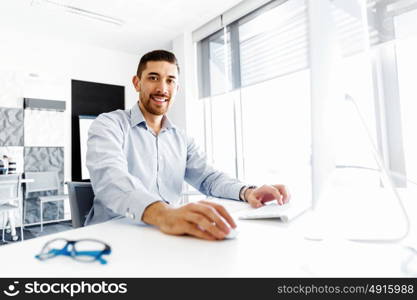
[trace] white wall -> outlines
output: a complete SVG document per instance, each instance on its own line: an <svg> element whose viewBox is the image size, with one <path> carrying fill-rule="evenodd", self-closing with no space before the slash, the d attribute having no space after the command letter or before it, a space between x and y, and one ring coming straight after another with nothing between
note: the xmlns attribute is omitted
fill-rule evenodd
<svg viewBox="0 0 417 300"><path fill-rule="evenodd" d="M64 127L67 133L65 147L65 180L71 180L71 155L70 151L71 139L71 122L70 118L71 112L71 79L105 83L125 86L125 104L127 109L137 101L137 95L131 84L131 77L135 74L138 62L143 53L131 54L90 46L86 44L77 44L65 41L65 36L60 39L50 39L39 36L29 36L3 27L0 31L0 71L7 70L24 78L20 99L16 99L16 106L21 107L21 97L31 97L66 101L67 107ZM0 102L0 106L11 106L5 104ZM29 74L36 74L30 77Z"/></svg>
<svg viewBox="0 0 417 300"><path fill-rule="evenodd" d="M176 125L184 129L188 135L194 138L198 145L204 149L206 145L204 128L205 124L205 109L203 100L199 99L198 94L198 88L197 65L196 66L197 56L196 45L192 38L192 32L184 32L172 41L173 47L172 51L174 52L179 62L180 68L179 85L180 85L176 100L169 114L170 117Z"/></svg>
<svg viewBox="0 0 417 300"><path fill-rule="evenodd" d="M172 45L173 45L172 50L176 56L180 67L179 84L179 90L176 99L171 108L169 114L170 119L178 126L183 129L188 131L191 128L187 128L187 110L192 109L192 103L197 100L196 93L196 82L194 51L191 32L184 32L173 40Z"/></svg>

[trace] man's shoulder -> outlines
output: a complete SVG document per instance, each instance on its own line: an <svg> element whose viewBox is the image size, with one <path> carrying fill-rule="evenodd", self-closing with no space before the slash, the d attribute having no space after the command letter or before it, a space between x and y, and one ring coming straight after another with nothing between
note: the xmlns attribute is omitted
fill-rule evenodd
<svg viewBox="0 0 417 300"><path fill-rule="evenodd" d="M128 110L123 110L119 109L114 111L103 113L98 116L95 121L97 123L102 123L108 125L116 124L119 125L126 126L130 124L130 115Z"/></svg>
<svg viewBox="0 0 417 300"><path fill-rule="evenodd" d="M91 125L89 131L91 133L96 133L105 131L106 133L110 131L119 134L129 131L130 125L130 116L128 111L122 110L115 110L115 111L103 113L98 116Z"/></svg>
<svg viewBox="0 0 417 300"><path fill-rule="evenodd" d="M176 126L174 127L173 128L173 129L177 135L181 135L180 136L186 139L187 138L187 134L185 130L182 128Z"/></svg>

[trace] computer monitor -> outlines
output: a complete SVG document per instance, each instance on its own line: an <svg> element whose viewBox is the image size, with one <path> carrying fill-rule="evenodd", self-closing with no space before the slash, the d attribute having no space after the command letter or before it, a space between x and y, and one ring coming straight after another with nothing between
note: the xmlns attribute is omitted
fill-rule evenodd
<svg viewBox="0 0 417 300"><path fill-rule="evenodd" d="M398 241L407 235L409 227L407 216L400 197L391 179L391 173L386 166L379 149L376 145L377 139L378 113L374 99L379 96L375 93L376 85L372 60L367 7L367 1L352 1L348 4L343 1L332 1L325 17L332 19L333 25L323 40L330 50L326 57L322 57L323 63L315 76L325 73L318 85L323 89L327 88L335 93L324 94L328 100L320 106L321 111L325 111L329 120L320 137L326 147L315 152L325 153L317 167L326 166L324 179L320 183L318 196L314 203L314 221L307 236L313 238L335 237L367 241ZM355 26L360 30L353 40L347 40L343 30L344 24L338 16L350 13Z"/></svg>
<svg viewBox="0 0 417 300"><path fill-rule="evenodd" d="M306 238L314 240L321 240L327 238L345 238L350 240L374 242L398 242L407 236L409 231L409 220L401 198L392 180L390 172L385 165L363 114L355 99L349 95L346 95L342 110L344 114L352 114L356 123L360 125L361 131L357 132L359 140L365 142L352 145L352 149L364 151L372 156L372 162L368 162L368 165L336 165L325 186L324 191L318 205L315 209L315 217L310 231L306 234Z"/></svg>

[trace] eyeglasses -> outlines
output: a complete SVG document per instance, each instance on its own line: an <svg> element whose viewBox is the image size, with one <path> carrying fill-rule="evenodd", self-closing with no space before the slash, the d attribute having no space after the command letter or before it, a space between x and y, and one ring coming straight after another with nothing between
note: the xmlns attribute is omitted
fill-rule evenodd
<svg viewBox="0 0 417 300"><path fill-rule="evenodd" d="M78 261L85 262L93 262L97 260L102 264L107 264L107 261L101 256L108 255L112 252L110 246L103 242L98 240L90 239L72 240L68 240L59 238L50 241L46 243L39 254L34 257L42 261L48 259L61 255L69 256L74 259Z"/></svg>

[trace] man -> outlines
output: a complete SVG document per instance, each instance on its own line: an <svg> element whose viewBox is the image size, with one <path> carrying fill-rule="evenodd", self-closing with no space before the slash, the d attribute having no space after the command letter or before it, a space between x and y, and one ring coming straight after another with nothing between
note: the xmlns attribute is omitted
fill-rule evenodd
<svg viewBox="0 0 417 300"><path fill-rule="evenodd" d="M176 235L190 235L209 240L222 240L236 225L232 218L221 205L205 201L176 206L181 198L181 193L184 180L206 195L245 201L253 207L261 207L265 201L277 200L279 204L286 203L290 198L284 185L264 185L260 187L248 186L214 169L207 164L205 155L199 151L194 141L188 137L167 118L166 114L173 103L179 87L178 81L179 69L175 55L167 51L157 50L146 54L141 58L133 84L139 95L139 101L129 110L124 111L120 110L100 115L90 127L88 140L87 165L95 194L94 206L87 217L86 224L101 222L121 215L156 226L165 233Z"/></svg>

